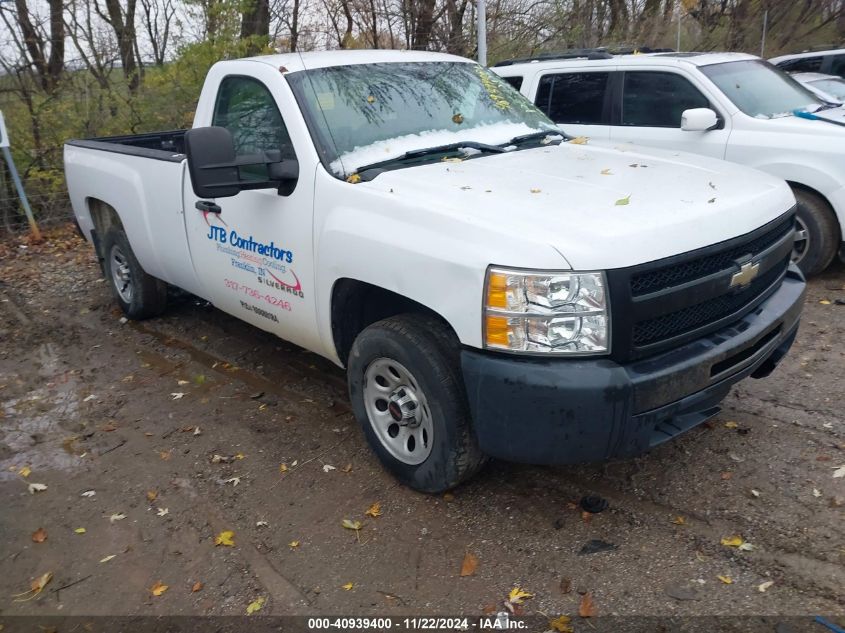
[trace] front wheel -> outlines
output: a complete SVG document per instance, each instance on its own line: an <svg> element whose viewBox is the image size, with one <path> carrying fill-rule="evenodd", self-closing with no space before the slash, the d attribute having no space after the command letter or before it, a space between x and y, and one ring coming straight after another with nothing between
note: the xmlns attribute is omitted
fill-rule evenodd
<svg viewBox="0 0 845 633"><path fill-rule="evenodd" d="M792 260L807 277L820 273L828 266L835 256L839 240L839 232L836 219L828 204L817 195L801 189L793 189L797 202L796 233L793 249Z"/></svg>
<svg viewBox="0 0 845 633"><path fill-rule="evenodd" d="M423 492L436 493L450 489L469 478L483 465L484 459L473 433L460 367L458 341L449 328L437 318L414 314L408 314L389 318L367 327L356 339L351 350L348 365L348 382L353 412L362 426L369 443L387 469L406 485Z"/></svg>

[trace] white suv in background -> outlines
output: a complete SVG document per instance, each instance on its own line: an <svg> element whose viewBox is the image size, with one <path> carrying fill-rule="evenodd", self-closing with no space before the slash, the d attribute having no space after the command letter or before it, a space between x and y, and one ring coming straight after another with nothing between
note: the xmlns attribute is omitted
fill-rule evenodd
<svg viewBox="0 0 845 633"><path fill-rule="evenodd" d="M771 63L788 72L816 72L835 75L845 78L845 49L817 51L785 55L769 59Z"/></svg>
<svg viewBox="0 0 845 633"><path fill-rule="evenodd" d="M845 108L831 108L803 86L758 57L737 53L667 53L615 56L600 52L501 62L492 69L544 111L567 134L601 140L697 153L744 164L784 179L790 184L799 204L794 260L808 276L820 272L832 261L838 249L845 256L842 238L845 225ZM714 204L718 204L718 191L714 191Z"/></svg>

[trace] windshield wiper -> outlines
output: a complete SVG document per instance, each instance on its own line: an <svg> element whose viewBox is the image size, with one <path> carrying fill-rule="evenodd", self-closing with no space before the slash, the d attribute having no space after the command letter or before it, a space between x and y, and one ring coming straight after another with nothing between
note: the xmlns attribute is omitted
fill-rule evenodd
<svg viewBox="0 0 845 633"><path fill-rule="evenodd" d="M362 166L356 169L356 173L361 174L367 171L377 170L408 160L439 154L444 154L465 148L477 150L483 153L503 153L506 151L503 147L472 141L466 141L437 146L417 149L408 151L397 157ZM374 177L382 171L377 171L371 176Z"/></svg>
<svg viewBox="0 0 845 633"><path fill-rule="evenodd" d="M536 140L541 140L550 136L559 136L564 140L568 137L560 131L537 131L539 132L530 133L514 137L507 142L503 144L503 146L516 145L529 141Z"/></svg>

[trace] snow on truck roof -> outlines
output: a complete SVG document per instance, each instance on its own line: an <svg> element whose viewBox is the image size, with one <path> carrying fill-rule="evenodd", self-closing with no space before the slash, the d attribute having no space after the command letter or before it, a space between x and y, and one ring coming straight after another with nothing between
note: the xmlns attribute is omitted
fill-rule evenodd
<svg viewBox="0 0 845 633"><path fill-rule="evenodd" d="M466 58L449 54L420 51L400 50L357 50L339 50L277 54L258 56L235 61L253 61L263 63L277 67L285 67L290 73L302 70L340 66L379 63L416 62L452 62L475 63Z"/></svg>

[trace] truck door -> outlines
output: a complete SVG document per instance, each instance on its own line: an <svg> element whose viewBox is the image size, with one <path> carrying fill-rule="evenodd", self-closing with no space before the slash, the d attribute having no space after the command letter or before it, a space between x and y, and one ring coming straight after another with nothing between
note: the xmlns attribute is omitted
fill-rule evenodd
<svg viewBox="0 0 845 633"><path fill-rule="evenodd" d="M621 108L609 135L613 142L631 142L635 144L689 152L724 159L729 135L730 120L695 86L685 76L673 72L649 71L625 71L622 80ZM721 119L720 128L706 131L687 131L680 129L682 111L693 108L712 108Z"/></svg>
<svg viewBox="0 0 845 633"><path fill-rule="evenodd" d="M300 163L300 177L293 192L286 197L271 189L241 191L235 196L215 200L222 210L220 214L197 210L194 205L198 200L186 173L184 188L186 228L193 264L207 299L220 309L294 343L314 349L320 345L316 330L312 233L314 167ZM295 108L292 95L271 66L267 65L268 76L262 64L253 64L250 75L229 75L221 78L211 114L206 123L227 128L232 134L238 155L281 149L283 160L297 159L297 144L292 138L281 111L292 111L280 106L280 101L289 108ZM267 87L272 85L279 94L275 94Z"/></svg>

